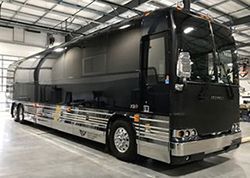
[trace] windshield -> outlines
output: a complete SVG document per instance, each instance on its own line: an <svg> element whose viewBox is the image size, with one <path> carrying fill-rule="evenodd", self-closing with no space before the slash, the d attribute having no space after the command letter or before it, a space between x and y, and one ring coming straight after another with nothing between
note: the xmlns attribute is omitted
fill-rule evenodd
<svg viewBox="0 0 250 178"><path fill-rule="evenodd" d="M230 30L220 25L213 23L209 24L209 21L200 18L196 18L190 15L184 14L185 13L175 12L175 19L176 29L178 44L178 52L189 52L190 56L191 64L191 76L187 80L199 82L228 83L236 83L237 73L236 60L234 52L234 41L231 35ZM213 42L213 34L214 36L214 45Z"/></svg>

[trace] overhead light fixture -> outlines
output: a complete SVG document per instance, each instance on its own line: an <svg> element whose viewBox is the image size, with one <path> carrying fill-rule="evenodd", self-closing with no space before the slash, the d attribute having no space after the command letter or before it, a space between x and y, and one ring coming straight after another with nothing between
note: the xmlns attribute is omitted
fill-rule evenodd
<svg viewBox="0 0 250 178"><path fill-rule="evenodd" d="M183 32L186 34L187 34L194 30L194 28L192 27L189 27L185 28Z"/></svg>
<svg viewBox="0 0 250 178"><path fill-rule="evenodd" d="M63 48L57 48L53 50L56 52L61 52L65 49Z"/></svg>
<svg viewBox="0 0 250 178"><path fill-rule="evenodd" d="M36 56L34 57L38 59L42 57L40 55L36 55L38 56Z"/></svg>
<svg viewBox="0 0 250 178"><path fill-rule="evenodd" d="M120 29L125 29L131 26L130 24L126 24L128 25L124 25L120 27L118 28Z"/></svg>

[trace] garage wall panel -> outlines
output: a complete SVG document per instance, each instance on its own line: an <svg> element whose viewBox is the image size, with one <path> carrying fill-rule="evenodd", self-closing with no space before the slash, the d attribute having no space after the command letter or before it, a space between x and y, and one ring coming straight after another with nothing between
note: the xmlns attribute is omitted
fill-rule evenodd
<svg viewBox="0 0 250 178"><path fill-rule="evenodd" d="M25 43L32 45L42 46L46 46L47 42L47 33L42 33L44 32L39 33L27 31L25 31Z"/></svg>
<svg viewBox="0 0 250 178"><path fill-rule="evenodd" d="M14 41L20 42L24 42L24 29L16 27L14 29Z"/></svg>
<svg viewBox="0 0 250 178"><path fill-rule="evenodd" d="M12 41L13 39L13 28L0 27L0 32L1 36L0 34L0 40L8 41Z"/></svg>

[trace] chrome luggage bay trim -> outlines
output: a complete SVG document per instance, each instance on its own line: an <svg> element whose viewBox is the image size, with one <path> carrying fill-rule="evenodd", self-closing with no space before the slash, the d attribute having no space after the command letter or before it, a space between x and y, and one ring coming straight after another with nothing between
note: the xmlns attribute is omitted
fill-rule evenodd
<svg viewBox="0 0 250 178"><path fill-rule="evenodd" d="M32 122L52 128L58 130L105 144L106 142L106 134L108 122L110 118L113 114L106 110L91 109L91 108L76 109L72 108L70 113L66 111L67 107L59 105L49 105L36 103L36 104L26 102L24 103L25 109L26 119ZM138 154L169 163L170 163L169 130L169 116L149 115L145 114L141 117L139 122L132 122L136 132L137 152ZM134 117L127 115L132 119Z"/></svg>

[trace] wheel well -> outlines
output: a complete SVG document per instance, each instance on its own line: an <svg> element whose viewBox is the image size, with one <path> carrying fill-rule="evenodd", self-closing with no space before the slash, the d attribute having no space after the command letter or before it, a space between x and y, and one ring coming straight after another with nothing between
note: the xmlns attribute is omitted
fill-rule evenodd
<svg viewBox="0 0 250 178"><path fill-rule="evenodd" d="M109 150L109 141L108 137L110 132L110 129L113 123L118 120L122 120L126 122L130 123L130 124L133 128L135 134L136 134L135 127L134 129L132 122L133 124L133 121L130 117L122 115L123 114L115 114L111 116L108 122L106 132L106 146Z"/></svg>
<svg viewBox="0 0 250 178"><path fill-rule="evenodd" d="M19 106L23 107L23 104L22 103L18 103L17 106L17 107L21 107Z"/></svg>

